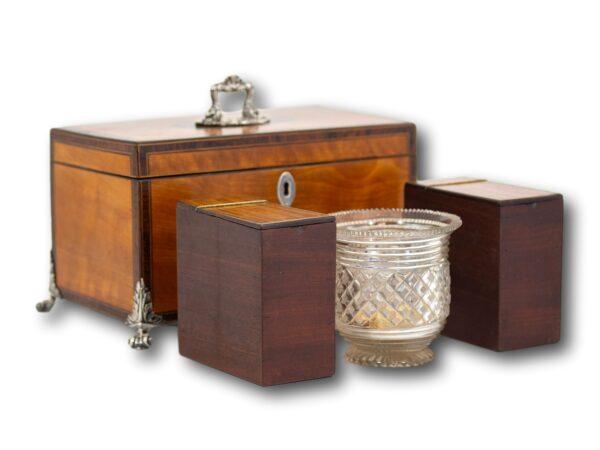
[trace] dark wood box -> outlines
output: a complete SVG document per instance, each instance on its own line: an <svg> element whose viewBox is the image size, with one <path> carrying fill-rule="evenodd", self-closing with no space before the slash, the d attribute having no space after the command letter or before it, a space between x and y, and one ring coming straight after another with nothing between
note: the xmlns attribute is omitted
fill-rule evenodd
<svg viewBox="0 0 600 450"><path fill-rule="evenodd" d="M447 336L499 351L509 350L557 342L560 335L563 200L560 194L467 178L448 180L432 180L406 184L405 207L440 210L459 215L464 225L452 236L450 253L451 271L451 302L450 315L443 334Z"/></svg>
<svg viewBox="0 0 600 450"><path fill-rule="evenodd" d="M178 203L177 218L178 296L179 302L178 329L180 354L263 386L331 376L335 368L334 304L335 292L335 217L265 202L240 202L211 207L201 202L188 201Z"/></svg>
<svg viewBox="0 0 600 450"><path fill-rule="evenodd" d="M56 280L61 296L123 319L131 311L134 288L141 278L150 291L154 312L174 319L177 307L175 203L180 200L240 196L278 201L278 181L284 172L289 172L295 181L295 198L293 206L321 212L370 207L397 207L402 205L404 182L413 178L415 163L415 125L374 116L320 107L300 107L263 111L271 120L270 124L225 128L196 128L199 116L78 126L51 130L53 248Z"/></svg>

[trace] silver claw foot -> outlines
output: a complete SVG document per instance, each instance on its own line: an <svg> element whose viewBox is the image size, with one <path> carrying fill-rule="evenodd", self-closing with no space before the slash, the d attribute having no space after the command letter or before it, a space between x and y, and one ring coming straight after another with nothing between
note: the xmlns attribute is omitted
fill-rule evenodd
<svg viewBox="0 0 600 450"><path fill-rule="evenodd" d="M159 324L162 319L161 316L154 314L152 307L151 295L141 278L136 285L133 301L133 305L132 312L127 316L126 324L136 330L135 335L131 337L128 341L131 348L141 350L148 349L151 344L151 337L149 333L152 328Z"/></svg>
<svg viewBox="0 0 600 450"><path fill-rule="evenodd" d="M49 299L36 303L36 308L38 312L48 312L52 309L54 305L56 300L61 298L61 294L56 284L56 281L54 269L54 259L51 251L50 275L49 292Z"/></svg>

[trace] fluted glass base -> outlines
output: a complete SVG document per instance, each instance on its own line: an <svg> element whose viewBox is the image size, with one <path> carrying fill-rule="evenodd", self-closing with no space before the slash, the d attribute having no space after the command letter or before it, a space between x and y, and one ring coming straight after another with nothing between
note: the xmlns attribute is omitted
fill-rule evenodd
<svg viewBox="0 0 600 450"><path fill-rule="evenodd" d="M402 342L382 342L364 341L362 342L350 341L350 344L345 354L345 361L360 365L372 367L397 368L416 367L431 362L433 358L433 351L428 347L415 350L412 345Z"/></svg>
<svg viewBox="0 0 600 450"><path fill-rule="evenodd" d="M364 366L392 368L416 367L431 362L433 358L433 352L429 347L430 343L438 336L444 326L444 322L408 329L399 329L379 330L345 326L338 323L338 330L341 336L350 344L345 354L346 361Z"/></svg>

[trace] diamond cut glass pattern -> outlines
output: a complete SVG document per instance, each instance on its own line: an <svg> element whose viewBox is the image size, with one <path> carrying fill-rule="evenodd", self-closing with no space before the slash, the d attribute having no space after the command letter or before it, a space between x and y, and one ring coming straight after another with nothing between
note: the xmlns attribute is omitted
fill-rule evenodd
<svg viewBox="0 0 600 450"><path fill-rule="evenodd" d="M354 271L340 264L337 267L337 293L339 300L336 305L337 316L341 322L361 327L381 329L399 327L410 327L428 324L445 319L448 315L450 298L449 293L450 283L448 262L437 266L420 269L403 274L398 272L380 271L369 269Z"/></svg>
<svg viewBox="0 0 600 450"><path fill-rule="evenodd" d="M390 367L403 367L423 364L431 360L432 353L428 346L441 330L449 313L450 301L450 275L448 257L449 235L462 224L457 216L433 211L417 210L381 210L345 211L337 214L336 328L351 344L346 354L346 359L359 364Z"/></svg>

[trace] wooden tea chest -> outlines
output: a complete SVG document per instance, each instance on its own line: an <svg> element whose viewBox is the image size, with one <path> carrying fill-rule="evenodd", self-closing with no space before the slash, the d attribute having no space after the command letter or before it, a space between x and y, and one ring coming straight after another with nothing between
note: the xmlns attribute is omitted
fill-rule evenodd
<svg viewBox="0 0 600 450"><path fill-rule="evenodd" d="M177 312L176 239L176 205L179 200L236 197L258 198L325 213L344 209L403 206L404 183L415 178L415 125L374 116L315 106L263 111L271 119L269 124L234 127L196 127L197 116L68 127L51 130L51 164L53 247L54 270L51 279L51 298L63 297L122 319L133 310L128 322L152 325L159 319L144 320L145 304L164 319L174 319ZM53 302L46 302L37 309L48 310ZM138 342L140 348L148 345Z"/></svg>

